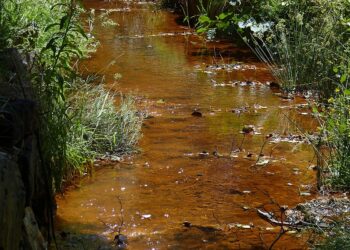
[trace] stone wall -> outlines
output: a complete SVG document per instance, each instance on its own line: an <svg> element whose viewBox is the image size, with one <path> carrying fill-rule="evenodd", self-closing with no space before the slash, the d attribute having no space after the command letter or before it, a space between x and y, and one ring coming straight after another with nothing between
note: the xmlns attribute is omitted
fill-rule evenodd
<svg viewBox="0 0 350 250"><path fill-rule="evenodd" d="M8 50L0 54L0 250L25 249L46 249L49 232L51 227L53 206L54 202L51 185L52 181L48 171L42 163L41 158L40 139L38 135L38 124L39 118L37 106L34 100L33 91L32 87L26 76L26 63L16 50Z"/></svg>

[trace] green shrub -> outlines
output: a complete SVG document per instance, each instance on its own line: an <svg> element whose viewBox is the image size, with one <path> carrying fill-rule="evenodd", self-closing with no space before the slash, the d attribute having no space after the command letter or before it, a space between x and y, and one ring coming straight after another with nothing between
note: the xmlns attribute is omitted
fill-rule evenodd
<svg viewBox="0 0 350 250"><path fill-rule="evenodd" d="M326 169L324 166L323 171L327 170L326 175L325 182L331 184L333 187L341 189L350 189L350 89L344 89L341 90L337 89L337 95L329 100L329 106L323 115L322 130L325 139L324 143L328 149L328 153L326 157Z"/></svg>
<svg viewBox="0 0 350 250"><path fill-rule="evenodd" d="M318 246L314 249L321 250L346 250L350 249L350 235L348 232L344 231L343 232L339 232L335 235L330 236L322 243L323 244Z"/></svg>

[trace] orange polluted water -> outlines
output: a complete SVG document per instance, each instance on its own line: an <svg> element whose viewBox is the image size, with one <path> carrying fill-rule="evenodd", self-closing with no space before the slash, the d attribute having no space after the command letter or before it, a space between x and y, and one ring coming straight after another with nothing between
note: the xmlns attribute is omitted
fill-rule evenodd
<svg viewBox="0 0 350 250"><path fill-rule="evenodd" d="M260 249L270 245L278 234L279 228L275 228L257 216L256 208L263 208L276 211L276 206L271 204L271 198L281 205L293 206L310 198L298 195L315 181L315 173L308 168L313 157L310 146L304 144L287 142L269 143L261 150L266 135L272 133L282 134L295 133L293 126L286 117L296 120L306 129L314 127L312 120L296 107L302 100L287 101L277 96L265 83L272 80L266 68L247 51L229 43L217 42L206 43L203 39L189 33L193 31L175 23L175 14L155 9L153 5L145 2L115 1L84 1L85 9L95 9L97 21L95 32L101 44L97 52L84 65L90 73L101 72L106 75L107 87L112 88L114 73L120 73L123 77L116 88L124 93L131 92L140 97L140 106L146 106L153 118L146 120L143 129L143 137L140 143L141 152L130 159L127 164L119 163L111 164L88 177L82 179L79 188L73 189L58 197L58 228L67 232L102 235L112 240L120 227L120 198L123 208L124 224L120 232L128 237L128 249ZM275 245L276 249L301 249L307 247L305 236L296 234L287 234ZM120 25L114 27L103 27L97 17L107 9L111 10L110 17ZM240 132L245 125L253 125L259 133L244 136ZM257 156L261 151L265 156L256 167ZM200 111L203 117L196 117L191 115L194 110ZM187 228L182 224L187 221L193 226ZM231 149L235 153L230 156Z"/></svg>

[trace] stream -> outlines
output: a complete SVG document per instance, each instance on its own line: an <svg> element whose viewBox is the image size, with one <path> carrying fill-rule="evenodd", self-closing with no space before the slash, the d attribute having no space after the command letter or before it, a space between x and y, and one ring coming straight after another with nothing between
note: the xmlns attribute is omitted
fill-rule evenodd
<svg viewBox="0 0 350 250"><path fill-rule="evenodd" d="M95 32L100 44L96 53L83 64L87 72L105 75L106 88L136 95L139 107L148 111L149 119L145 120L142 131L143 136L139 144L140 153L125 158L122 163L107 163L92 174L81 179L77 185L57 197L57 229L65 234L98 235L113 240L118 231L127 237L127 249L263 249L269 246L281 228L272 226L257 215L256 208L278 212L277 204L292 207L315 196L315 172L312 168L313 153L311 148L301 137L295 136L300 128L308 130L315 126L309 111L304 108L305 99L297 97L293 100L284 99L277 95L278 90L270 88L268 84L273 79L268 70L248 49L230 42L218 41L210 42L195 34L192 29L180 25L176 22L177 16L169 11L159 10L152 3L132 1L112 1L84 0L86 10L95 9L96 17ZM281 237L274 249L307 249L307 235L291 232ZM97 17L109 8L110 18L119 25L112 27L104 27ZM254 132L246 135L241 132L245 125L254 125ZM123 75L117 85L113 84L115 73ZM99 249L89 245L81 249ZM271 138L265 144L266 136L271 134ZM301 127L297 128L291 120L295 121Z"/></svg>

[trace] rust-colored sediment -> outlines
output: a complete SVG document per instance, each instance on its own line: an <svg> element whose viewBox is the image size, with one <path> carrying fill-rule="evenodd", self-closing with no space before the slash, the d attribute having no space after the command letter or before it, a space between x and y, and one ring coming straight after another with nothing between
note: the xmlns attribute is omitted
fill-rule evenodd
<svg viewBox="0 0 350 250"><path fill-rule="evenodd" d="M257 216L256 208L277 209L271 203L271 198L283 205L293 206L310 198L299 195L299 191L305 189L304 185L315 184L314 172L308 168L313 155L309 145L287 143L269 144L262 150L265 155L273 154L269 164L254 169L255 160L245 156L253 152L253 158L259 153L266 134L273 133L283 134L295 131L286 116L300 121L301 126L307 129L313 126L310 117L300 115L295 109L281 108L302 102L302 100L286 101L276 96L267 85L245 86L214 86L214 83L242 81L258 81L263 83L272 79L267 70L245 49L241 49L229 43L218 42L206 43L196 35L183 35L192 31L177 24L175 15L165 11L154 10L152 5L117 1L111 2L86 0L85 5L86 9L95 8L97 16L101 11L97 9L113 9L129 7L131 11L113 11L110 17L120 25L116 27L103 27L99 22L94 29L101 44L96 54L84 64L89 72L101 72L106 75L107 87L113 88L113 74L120 73L123 77L116 89L126 93L131 92L140 97L140 105L147 106L154 118L146 120L143 130L144 135L140 143L141 153L132 158L130 164L113 164L95 173L93 177L83 179L79 188L66 192L64 197L58 197L58 223L63 231L104 235L112 239L115 234L107 225L115 225L119 223L120 206L117 197L122 199L125 225L121 233L128 235L128 249L258 249L271 244L279 231ZM301 249L307 247L305 237L301 235L287 234L276 245L276 249ZM244 124L262 128L261 135L247 135L242 146L243 151L235 158L227 157L232 147L237 148L241 143L243 136L240 132ZM205 70L206 65L240 62L249 67L230 71ZM231 112L232 109L257 104L268 108L250 110L239 115ZM190 116L194 108L204 113L202 118ZM195 225L217 229L195 227L187 228L182 225L185 220ZM233 223L251 225L250 229L234 228ZM197 156L202 150L211 153L208 157ZM219 152L223 157L212 156L213 151ZM114 60L115 64L106 67Z"/></svg>

